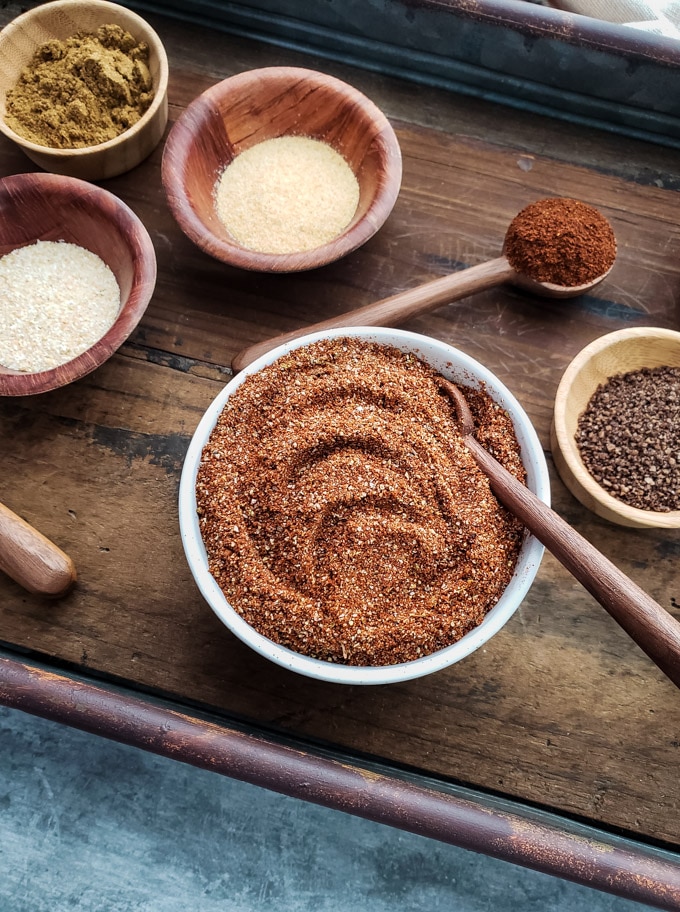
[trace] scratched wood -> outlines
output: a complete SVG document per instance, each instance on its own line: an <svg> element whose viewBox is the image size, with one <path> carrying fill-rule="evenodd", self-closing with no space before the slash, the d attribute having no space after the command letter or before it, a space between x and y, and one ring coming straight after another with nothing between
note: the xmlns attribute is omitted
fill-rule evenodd
<svg viewBox="0 0 680 912"><path fill-rule="evenodd" d="M479 295L410 322L409 328L446 340L484 362L510 386L533 419L546 449L554 392L567 362L583 345L606 332L628 325L679 326L680 244L677 153L437 91L162 19L152 19L169 52L171 120L200 91L232 72L277 62L316 67L348 80L371 96L393 120L404 154L403 190L387 225L363 248L341 262L309 274L270 276L241 273L210 259L185 239L167 211L160 183L160 149L139 168L104 185L127 201L148 226L159 258L157 291L141 326L118 354L84 381L41 396L0 401L0 499L68 551L79 569L79 584L71 596L53 605L30 596L5 577L0 582L0 641L91 674L211 707L255 725L546 807L641 837L680 847L680 701L677 691L552 557L546 556L535 585L514 618L484 649L458 665L424 680L375 688L339 687L303 679L265 662L233 638L214 617L197 592L185 563L178 532L176 499L183 455L202 412L229 376L230 359L243 345L374 300L438 275L498 255L509 219L527 203L546 194L572 195L598 206L613 223L620 252L611 278L590 297L568 302L537 300L508 287ZM554 505L559 512L669 610L680 616L680 534L618 528L589 514L569 495L551 468ZM0 142L0 174L32 170L31 164L3 138ZM0 11L4 23L19 10L11 3Z"/></svg>

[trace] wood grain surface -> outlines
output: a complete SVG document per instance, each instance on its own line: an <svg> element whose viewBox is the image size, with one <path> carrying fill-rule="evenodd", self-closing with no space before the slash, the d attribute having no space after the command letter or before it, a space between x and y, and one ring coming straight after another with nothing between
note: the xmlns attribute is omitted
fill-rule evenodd
<svg viewBox="0 0 680 912"><path fill-rule="evenodd" d="M161 146L137 169L105 183L144 220L157 250L159 272L155 295L137 331L115 356L90 376L58 391L0 401L0 500L73 556L79 580L71 595L56 602L35 598L4 577L0 582L0 640L23 654L33 653L91 674L174 696L182 704L204 704L260 727L514 798L661 844L680 848L680 702L676 688L554 558L546 556L531 592L511 622L482 650L450 669L414 682L376 688L340 687L303 679L265 662L229 635L204 604L187 571L177 527L177 490L183 455L203 411L230 375L231 358L246 345L396 293L440 275L499 256L509 220L527 203L547 195L574 196L599 207L614 226L620 254L609 278L590 295L566 302L534 297L505 285L409 321L408 328L444 339L482 361L510 387L529 413L547 450L554 394L565 366L584 345L610 330L631 325L678 326L680 303L679 161L674 151L526 114L163 19L151 19L169 51L171 121L206 87L234 72L269 64L313 66L338 76L372 97L394 124L404 156L402 191L389 220L365 246L339 262L301 275L260 275L227 267L199 251L176 226L163 198L160 175ZM552 470L555 509L675 617L680 617L679 532L620 528L594 516L574 500ZM0 142L0 172L4 175L33 169L23 154L4 138ZM12 2L0 11L3 23L19 10Z"/></svg>

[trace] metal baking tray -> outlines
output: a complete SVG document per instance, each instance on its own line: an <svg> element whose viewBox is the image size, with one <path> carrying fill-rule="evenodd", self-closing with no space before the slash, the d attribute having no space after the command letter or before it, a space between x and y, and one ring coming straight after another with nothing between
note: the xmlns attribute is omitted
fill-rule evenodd
<svg viewBox="0 0 680 912"><path fill-rule="evenodd" d="M301 0L132 0L128 5L141 11L160 13L395 76L543 114L676 147L680 144L680 40L545 7L525 0L326 0L322 4Z"/></svg>

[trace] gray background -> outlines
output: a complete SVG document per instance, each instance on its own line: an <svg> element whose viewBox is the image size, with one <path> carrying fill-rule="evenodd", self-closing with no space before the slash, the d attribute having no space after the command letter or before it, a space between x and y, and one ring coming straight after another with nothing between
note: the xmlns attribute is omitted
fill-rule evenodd
<svg viewBox="0 0 680 912"><path fill-rule="evenodd" d="M273 793L33 717L0 706L0 912L248 912L262 909L292 912L482 912L486 910L628 912L650 908L525 869Z"/></svg>

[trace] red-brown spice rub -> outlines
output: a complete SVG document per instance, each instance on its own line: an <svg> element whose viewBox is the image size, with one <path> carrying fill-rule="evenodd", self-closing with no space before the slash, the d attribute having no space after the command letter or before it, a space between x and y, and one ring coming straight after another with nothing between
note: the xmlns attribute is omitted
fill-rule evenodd
<svg viewBox="0 0 680 912"><path fill-rule="evenodd" d="M534 202L523 209L512 221L506 234L504 252L514 271L538 281L566 287L576 287L596 280L610 269L615 260L617 248L614 233L608 221L595 207L570 198L549 198Z"/></svg>
<svg viewBox="0 0 680 912"><path fill-rule="evenodd" d="M203 451L196 487L200 526L211 571L231 605L259 632L290 649L324 660L353 665L387 665L416 659L453 643L478 624L497 601L512 576L523 537L523 526L500 506L463 443L449 398L440 391L437 373L413 355L359 339L344 338L319 342L290 353L248 379L231 395ZM485 392L465 390L483 442L518 478L526 479L510 417Z"/></svg>

